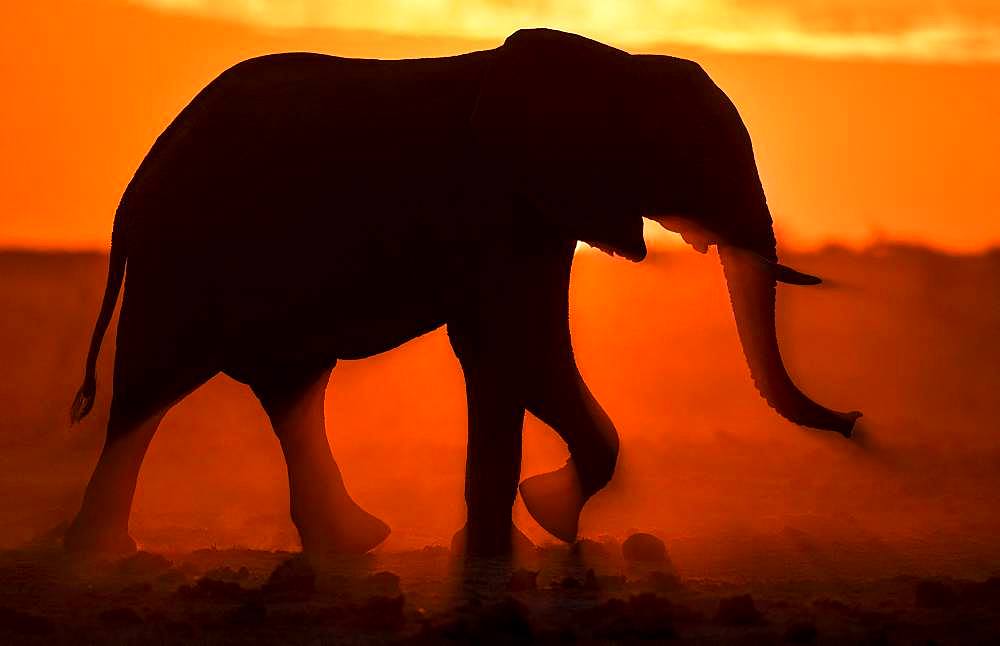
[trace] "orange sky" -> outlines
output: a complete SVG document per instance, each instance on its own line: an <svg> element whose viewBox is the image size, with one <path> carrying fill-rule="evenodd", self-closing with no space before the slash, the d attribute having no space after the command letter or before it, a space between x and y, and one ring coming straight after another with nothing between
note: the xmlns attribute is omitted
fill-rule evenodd
<svg viewBox="0 0 1000 646"><path fill-rule="evenodd" d="M1000 170L995 155L1000 145L1000 10L992 0L949 0L941 2L834 0L824 3L783 0L735 0L600 2L511 0L427 1L371 0L362 4L303 0L279 3L268 0L99 0L92 2L42 0L30 3L5 3L0 10L0 62L5 100L0 103L0 246L105 248L119 194L156 135L203 85L231 63L264 52L301 49L368 57L435 56L494 46L515 26L546 24L591 35L633 51L672 53L698 59L739 106L753 135L764 182L782 237L787 243L812 245L830 241L863 244L874 238L904 239L958 251L973 251L1000 243Z"/></svg>

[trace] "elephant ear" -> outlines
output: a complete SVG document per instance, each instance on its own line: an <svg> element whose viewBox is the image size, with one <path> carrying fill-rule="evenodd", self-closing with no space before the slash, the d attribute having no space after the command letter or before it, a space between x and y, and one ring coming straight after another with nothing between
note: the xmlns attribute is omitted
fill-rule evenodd
<svg viewBox="0 0 1000 646"><path fill-rule="evenodd" d="M629 130L633 121L628 116L634 73L630 54L576 35L545 29L532 29L515 32L501 46L483 80L471 121L479 142L503 180L512 182L513 188L566 235L637 261L646 256L634 168L637 138Z"/></svg>

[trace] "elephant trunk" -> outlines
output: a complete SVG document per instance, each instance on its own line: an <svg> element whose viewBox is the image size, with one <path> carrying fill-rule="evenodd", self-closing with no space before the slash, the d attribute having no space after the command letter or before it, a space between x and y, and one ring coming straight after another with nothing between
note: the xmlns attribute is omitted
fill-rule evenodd
<svg viewBox="0 0 1000 646"><path fill-rule="evenodd" d="M777 342L775 320L776 279L774 269L762 260L761 256L732 245L718 244L719 252L729 292L739 336L752 378L758 391L771 407L788 420L803 426L837 432L850 438L856 419L862 415L857 412L844 413L827 409L811 399L798 389L789 376L781 358ZM774 257L774 250L770 249L768 255Z"/></svg>

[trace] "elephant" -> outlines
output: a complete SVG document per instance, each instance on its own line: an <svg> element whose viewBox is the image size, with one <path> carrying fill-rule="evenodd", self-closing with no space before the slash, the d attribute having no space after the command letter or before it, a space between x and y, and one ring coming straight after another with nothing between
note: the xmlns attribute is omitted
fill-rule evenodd
<svg viewBox="0 0 1000 646"><path fill-rule="evenodd" d="M170 407L219 372L249 386L270 418L287 464L291 515L306 554L365 553L387 538L389 526L357 505L348 492L326 438L323 404L328 378L337 361L371 357L444 325L465 379L468 417L465 526L457 535L468 555L506 554L522 539L510 516L519 491L530 515L558 540L574 541L583 505L612 479L620 447L617 430L580 375L570 342L568 286L578 241L633 261L644 260L643 218L655 220L699 250L718 249L745 358L759 393L779 414L799 425L850 435L859 412L840 413L822 406L797 389L781 361L775 327L776 282L814 285L819 279L779 264L772 222L746 127L734 105L696 62L664 55L635 55L580 36L548 29L519 30L494 49L440 58L401 60L350 59L312 53L271 54L237 63L206 86L157 138L124 191L114 218L107 283L88 353L83 383L71 407L71 423L81 420L95 403L95 363L124 282L109 417L104 446L64 545L75 552L123 552L136 549L127 524L141 461L160 421ZM566 465L520 482L522 423L527 410L557 432L569 447Z"/></svg>

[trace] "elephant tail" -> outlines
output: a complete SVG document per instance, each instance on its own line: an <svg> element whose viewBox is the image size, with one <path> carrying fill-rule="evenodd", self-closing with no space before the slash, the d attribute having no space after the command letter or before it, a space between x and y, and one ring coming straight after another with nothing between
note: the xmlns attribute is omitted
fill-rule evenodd
<svg viewBox="0 0 1000 646"><path fill-rule="evenodd" d="M124 237L121 232L121 209L119 208L114 221L111 239L110 257L107 281L102 303L92 335L86 363L84 380L75 397L70 410L70 421L71 425L80 421L89 413L95 400L96 390L96 365L102 341L114 311L125 273L127 253Z"/></svg>

